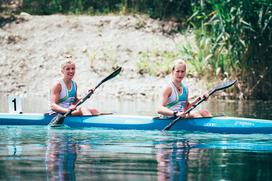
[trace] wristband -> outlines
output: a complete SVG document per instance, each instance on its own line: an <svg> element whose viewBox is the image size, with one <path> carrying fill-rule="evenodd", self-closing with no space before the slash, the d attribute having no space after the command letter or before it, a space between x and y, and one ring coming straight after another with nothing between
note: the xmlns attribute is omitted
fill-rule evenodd
<svg viewBox="0 0 272 181"><path fill-rule="evenodd" d="M174 111L173 114L174 117L178 117L177 116L178 111Z"/></svg>

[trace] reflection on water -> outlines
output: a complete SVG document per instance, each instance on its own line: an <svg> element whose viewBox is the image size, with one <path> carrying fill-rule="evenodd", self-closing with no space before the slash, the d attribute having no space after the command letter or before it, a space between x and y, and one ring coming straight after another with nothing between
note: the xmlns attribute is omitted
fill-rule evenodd
<svg viewBox="0 0 272 181"><path fill-rule="evenodd" d="M242 101L234 100L230 101L224 100L216 100L211 98L207 102L203 102L199 107L200 108L208 109L212 114L217 115L237 116L246 117L261 118L272 119L272 101ZM153 116L157 115L155 112L156 105L158 104L158 100L133 99L129 100L125 99L120 99L112 97L104 98L106 97L92 97L84 103L87 106L98 108L102 112L111 112L120 114L141 115L149 115ZM48 111L48 100L45 98L41 98L36 96L32 96L27 98L22 98L22 106L23 112L28 113L43 113ZM0 95L0 112L8 112L8 98Z"/></svg>
<svg viewBox="0 0 272 181"><path fill-rule="evenodd" d="M1 168L0 173L0 180L43 180L47 177L47 180L156 180L160 181L167 180L272 180L271 166L272 158L272 135L230 135L199 133L174 132L164 133L157 131L116 130L94 129L72 129L68 128L54 129L49 129L46 127L37 127L23 126L19 127L11 126L10 127L0 126L0 164Z"/></svg>
<svg viewBox="0 0 272 181"><path fill-rule="evenodd" d="M181 180L179 181L186 180L186 179L188 163L189 159L188 158L190 150L190 145L189 141L185 140L181 140L179 141L175 141L168 143L166 142L155 145L156 151L156 156L158 171L158 179L156 180Z"/></svg>
<svg viewBox="0 0 272 181"><path fill-rule="evenodd" d="M55 180L57 177L57 180L75 180L75 163L77 155L76 146L78 146L74 143L69 141L69 135L65 134L61 135L57 135L57 134L58 133L49 131L46 154L45 159L47 175L48 180ZM57 137L60 136L60 138Z"/></svg>
<svg viewBox="0 0 272 181"><path fill-rule="evenodd" d="M161 181L166 180L272 180L272 167L272 135L231 135L200 133L173 132L163 133L159 131L116 130L94 129L74 129L68 128L50 129L40 126L0 126L0 180L43 180L47 177L47 180L157 180ZM200 106L207 109L216 114L223 114L231 116L240 116L264 118L272 119L271 102L243 101L220 101L211 99ZM156 101L148 101L136 100L130 101L114 99L101 99L86 103L106 112L114 112L124 114L154 115ZM47 108L47 100L36 98L23 98L23 112L45 112ZM7 112L7 98L0 95L0 112Z"/></svg>

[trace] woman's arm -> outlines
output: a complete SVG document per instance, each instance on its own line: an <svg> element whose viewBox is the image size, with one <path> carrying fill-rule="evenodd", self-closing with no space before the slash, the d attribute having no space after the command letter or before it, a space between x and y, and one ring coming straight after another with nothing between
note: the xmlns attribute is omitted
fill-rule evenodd
<svg viewBox="0 0 272 181"><path fill-rule="evenodd" d="M209 96L208 92L207 92L202 95L197 97L197 99L196 97L194 101L190 103L190 108L193 104L194 105L203 98L204 98L205 101L207 101L209 97Z"/></svg>

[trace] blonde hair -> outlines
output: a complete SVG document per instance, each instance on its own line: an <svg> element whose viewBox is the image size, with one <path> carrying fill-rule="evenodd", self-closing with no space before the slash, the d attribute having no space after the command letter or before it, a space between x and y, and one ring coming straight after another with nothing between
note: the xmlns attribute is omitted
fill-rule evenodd
<svg viewBox="0 0 272 181"><path fill-rule="evenodd" d="M70 64L75 65L75 63L74 63L72 55L65 55L64 58L64 60L61 64L61 70L64 70L67 65Z"/></svg>
<svg viewBox="0 0 272 181"><path fill-rule="evenodd" d="M173 61L172 65L172 69L170 70L174 71L176 66L180 64L185 65L186 68L186 64L184 60L182 59L177 59Z"/></svg>

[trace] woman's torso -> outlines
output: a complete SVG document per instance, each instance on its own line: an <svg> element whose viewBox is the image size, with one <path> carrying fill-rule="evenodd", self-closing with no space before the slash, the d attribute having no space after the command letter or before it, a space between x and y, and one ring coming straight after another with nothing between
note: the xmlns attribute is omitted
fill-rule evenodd
<svg viewBox="0 0 272 181"><path fill-rule="evenodd" d="M76 98L75 99L76 93L76 88L75 83L72 79L71 82L71 87L69 90L63 80L60 80L61 87L61 91L59 95L59 99L57 103L59 105L65 108L67 108L74 102Z"/></svg>
<svg viewBox="0 0 272 181"><path fill-rule="evenodd" d="M169 82L169 84L171 88L171 94L168 98L166 105L166 107L173 111L183 111L187 100L187 92L186 88L182 82L181 85L181 89L179 92L173 82Z"/></svg>
<svg viewBox="0 0 272 181"><path fill-rule="evenodd" d="M59 83L61 86L61 90L59 94L59 100L57 102L58 105L64 108L68 108L76 99L76 86L74 81L72 79L71 82L71 87L69 90L63 80L62 78L60 81L59 79ZM52 114L56 112L50 109L49 112L49 114Z"/></svg>

